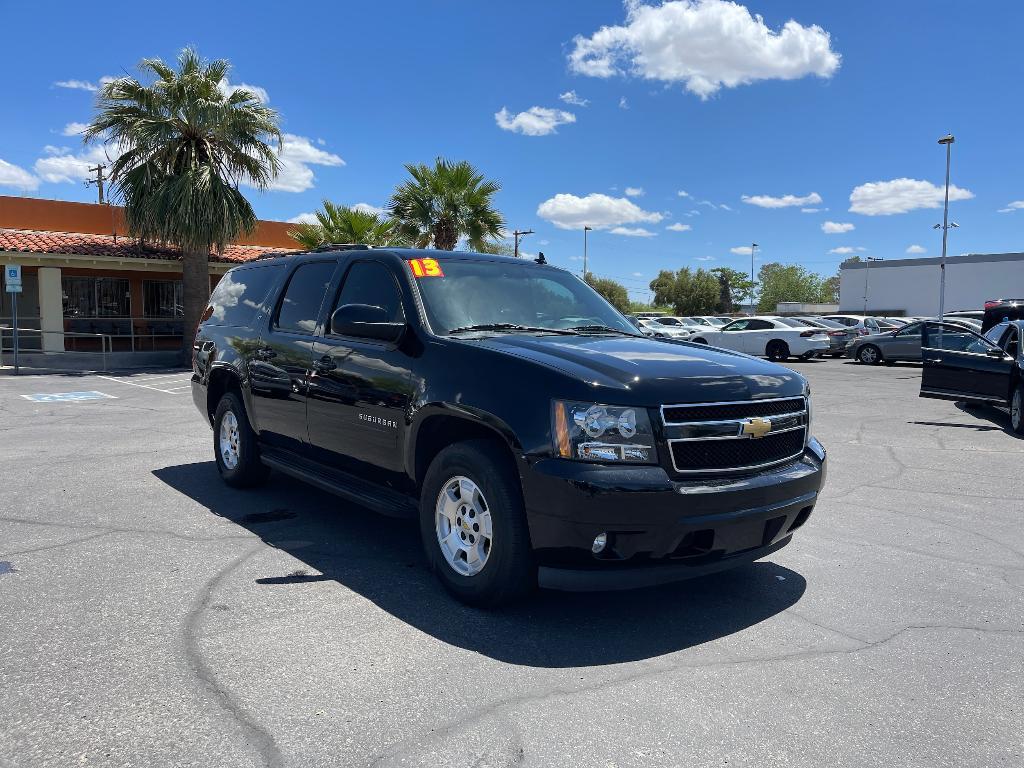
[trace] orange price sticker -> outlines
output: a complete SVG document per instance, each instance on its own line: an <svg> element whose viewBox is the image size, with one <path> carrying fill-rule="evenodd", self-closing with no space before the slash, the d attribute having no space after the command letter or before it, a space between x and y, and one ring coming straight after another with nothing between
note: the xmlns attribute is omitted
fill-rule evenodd
<svg viewBox="0 0 1024 768"><path fill-rule="evenodd" d="M430 258L420 258L407 260L415 277L419 278L428 277L445 277L439 263L436 259Z"/></svg>

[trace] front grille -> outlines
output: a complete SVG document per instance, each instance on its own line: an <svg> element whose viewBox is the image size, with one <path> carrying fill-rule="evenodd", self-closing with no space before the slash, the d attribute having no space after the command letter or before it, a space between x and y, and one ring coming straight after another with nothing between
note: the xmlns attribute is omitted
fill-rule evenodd
<svg viewBox="0 0 1024 768"><path fill-rule="evenodd" d="M731 403L718 403L694 405L681 405L663 406L663 422L667 425L698 421L719 421L757 417L767 417L805 411L804 397L789 398L763 401L756 400Z"/></svg>
<svg viewBox="0 0 1024 768"><path fill-rule="evenodd" d="M781 463L802 454L805 440L804 429L795 429L757 439L744 438L671 441L671 452L674 466L678 472L714 472L750 470L764 466Z"/></svg>

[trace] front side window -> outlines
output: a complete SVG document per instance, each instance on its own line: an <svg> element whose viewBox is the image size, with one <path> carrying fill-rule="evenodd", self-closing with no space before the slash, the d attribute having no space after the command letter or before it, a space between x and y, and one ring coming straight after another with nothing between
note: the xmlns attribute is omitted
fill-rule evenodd
<svg viewBox="0 0 1024 768"><path fill-rule="evenodd" d="M910 323L898 331L895 335L901 337L918 336L921 332L921 323Z"/></svg>
<svg viewBox="0 0 1024 768"><path fill-rule="evenodd" d="M656 321L662 325L669 326L680 326L681 324L679 320L675 318L667 317L669 318L661 318Z"/></svg>
<svg viewBox="0 0 1024 768"><path fill-rule="evenodd" d="M750 321L746 319L742 319L733 322L721 329L724 331L741 331L747 329Z"/></svg>
<svg viewBox="0 0 1024 768"><path fill-rule="evenodd" d="M976 354L985 354L991 349L999 349L997 345L987 339L959 326L926 324L923 346L929 349L935 349L953 352L966 352Z"/></svg>
<svg viewBox="0 0 1024 768"><path fill-rule="evenodd" d="M403 322L405 318L400 295L394 277L385 265L379 262L361 261L352 265L347 274L335 305L334 309L348 304L359 304L377 306L384 310L388 322Z"/></svg>
<svg viewBox="0 0 1024 768"><path fill-rule="evenodd" d="M417 285L432 331L441 336L455 331L502 330L494 326L515 326L544 330L598 330L606 328L634 335L639 333L625 318L589 286L562 269L530 263L513 263L478 260L445 259L442 263L443 275L414 277L410 268L410 278Z"/></svg>
<svg viewBox="0 0 1024 768"><path fill-rule="evenodd" d="M278 309L275 326L278 330L302 333L314 333L317 326L321 308L336 267L336 261L321 261L301 265L294 272L285 291Z"/></svg>

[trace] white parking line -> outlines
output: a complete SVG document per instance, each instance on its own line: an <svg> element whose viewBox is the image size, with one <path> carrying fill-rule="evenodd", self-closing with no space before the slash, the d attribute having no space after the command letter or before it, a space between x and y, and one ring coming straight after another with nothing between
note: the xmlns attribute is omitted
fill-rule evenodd
<svg viewBox="0 0 1024 768"><path fill-rule="evenodd" d="M98 378L104 379L136 387L173 395L183 394L183 391L174 391L177 390L184 390L184 387L163 388L135 382L120 378L102 375L98 375Z"/></svg>

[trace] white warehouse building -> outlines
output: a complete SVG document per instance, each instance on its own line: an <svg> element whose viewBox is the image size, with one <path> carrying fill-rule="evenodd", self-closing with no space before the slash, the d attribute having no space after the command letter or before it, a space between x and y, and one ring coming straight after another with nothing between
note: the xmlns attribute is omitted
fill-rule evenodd
<svg viewBox="0 0 1024 768"><path fill-rule="evenodd" d="M856 314L865 314L887 315L934 316L938 314L941 270L939 257L854 262L840 265L840 312ZM981 310L987 300L1024 298L1024 253L1003 253L999 254L970 254L948 257L946 271L945 311Z"/></svg>

